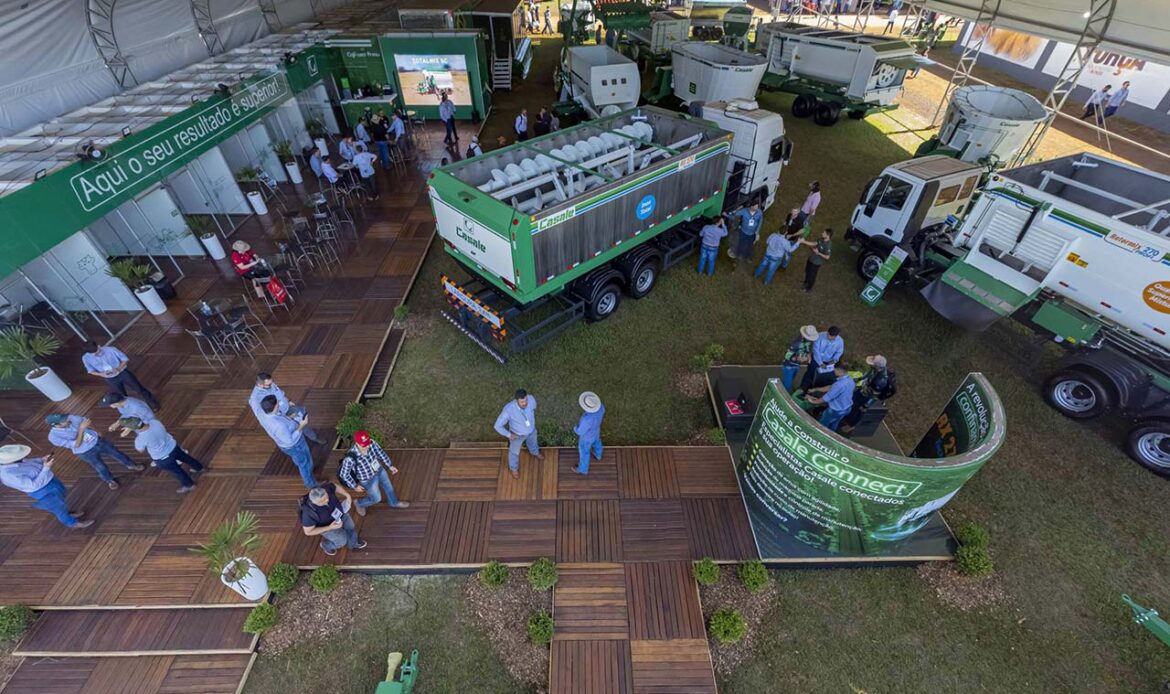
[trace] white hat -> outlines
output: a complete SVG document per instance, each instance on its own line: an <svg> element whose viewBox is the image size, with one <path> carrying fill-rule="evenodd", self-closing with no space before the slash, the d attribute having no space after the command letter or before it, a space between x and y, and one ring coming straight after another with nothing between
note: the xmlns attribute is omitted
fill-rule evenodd
<svg viewBox="0 0 1170 694"><path fill-rule="evenodd" d="M819 335L818 331L815 325L809 325L801 326L800 333L803 338L811 341L817 339Z"/></svg>
<svg viewBox="0 0 1170 694"><path fill-rule="evenodd" d="M11 444L9 445L0 446L0 465L10 464L19 462L24 459L32 452L29 446L21 444Z"/></svg>
<svg viewBox="0 0 1170 694"><path fill-rule="evenodd" d="M886 368L888 363L886 358L881 355L868 355L865 360L867 365L879 368Z"/></svg>
<svg viewBox="0 0 1170 694"><path fill-rule="evenodd" d="M598 395L591 391L585 391L579 395L579 406L587 413L594 413L600 410L601 406L601 401Z"/></svg>

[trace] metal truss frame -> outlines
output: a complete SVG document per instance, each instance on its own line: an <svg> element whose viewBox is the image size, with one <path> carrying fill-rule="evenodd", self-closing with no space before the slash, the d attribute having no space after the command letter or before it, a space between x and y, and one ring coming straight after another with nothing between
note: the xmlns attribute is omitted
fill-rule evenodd
<svg viewBox="0 0 1170 694"><path fill-rule="evenodd" d="M279 32L282 28L282 24L277 11L276 0L257 0L265 22L270 32L275 33Z"/></svg>
<svg viewBox="0 0 1170 694"><path fill-rule="evenodd" d="M979 13L971 24L971 29L950 80L941 98L930 123L932 127L937 125L954 91L967 84L988 35L997 17L1002 0L982 0ZM980 26L984 27L980 34Z"/></svg>
<svg viewBox="0 0 1170 694"><path fill-rule="evenodd" d="M114 7L116 0L84 0L87 25L91 39L105 66L110 72L121 89L125 90L138 84L118 43L113 24Z"/></svg>
<svg viewBox="0 0 1170 694"><path fill-rule="evenodd" d="M224 46L215 26L211 12L210 0L190 0L193 17L200 37L204 43L209 55L213 56L224 51Z"/></svg>

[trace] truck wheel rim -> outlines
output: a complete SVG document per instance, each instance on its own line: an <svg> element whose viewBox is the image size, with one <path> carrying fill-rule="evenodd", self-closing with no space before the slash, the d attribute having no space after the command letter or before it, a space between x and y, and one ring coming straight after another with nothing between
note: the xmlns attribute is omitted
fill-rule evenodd
<svg viewBox="0 0 1170 694"><path fill-rule="evenodd" d="M862 271L867 279L871 279L875 277L883 262L879 257L870 255L872 256L867 256L862 265Z"/></svg>
<svg viewBox="0 0 1170 694"><path fill-rule="evenodd" d="M635 282L635 288L640 293L648 291L653 284L655 276L655 271L653 267L645 267L638 275Z"/></svg>
<svg viewBox="0 0 1170 694"><path fill-rule="evenodd" d="M1136 449L1141 458L1152 465L1164 469L1170 469L1170 435L1159 432L1151 432L1140 437L1137 442Z"/></svg>
<svg viewBox="0 0 1170 694"><path fill-rule="evenodd" d="M614 310L616 303L616 294L612 291L604 294L599 300L597 306L598 315L606 315L610 313Z"/></svg>
<svg viewBox="0 0 1170 694"><path fill-rule="evenodd" d="M1053 388L1053 399L1063 409L1070 412L1083 413L1090 411L1097 405L1097 397L1093 390L1083 382L1072 380L1066 380L1059 383Z"/></svg>

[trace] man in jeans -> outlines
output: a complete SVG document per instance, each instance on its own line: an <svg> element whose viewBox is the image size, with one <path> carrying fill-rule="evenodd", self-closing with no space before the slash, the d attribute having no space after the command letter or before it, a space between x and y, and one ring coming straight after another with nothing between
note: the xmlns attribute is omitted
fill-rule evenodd
<svg viewBox="0 0 1170 694"><path fill-rule="evenodd" d="M33 507L52 513L62 525L74 529L81 529L94 525L94 520L82 520L83 513L70 513L66 502L67 492L65 487L51 472L55 457L51 454L42 458L27 458L32 449L25 445L13 444L0 447L0 483L12 489L23 492L34 500Z"/></svg>
<svg viewBox="0 0 1170 694"><path fill-rule="evenodd" d="M438 108L440 120L443 122L446 130L444 141L445 144L456 144L459 138L455 126L455 106L453 102L449 100L447 93L444 89L441 94L441 100Z"/></svg>
<svg viewBox="0 0 1170 694"><path fill-rule="evenodd" d="M522 445L527 444L530 454L539 460L543 458L539 449L535 420L536 399L523 389L518 389L515 393L515 399L505 404L494 425L494 431L509 440L508 464L512 478L519 478L519 458Z"/></svg>
<svg viewBox="0 0 1170 694"><path fill-rule="evenodd" d="M313 475L314 462L303 431L308 425L309 419L307 413L298 419L280 413L276 395L267 395L261 401L261 410L258 416L260 424L283 452L290 457L297 468L306 487L311 489L319 485Z"/></svg>
<svg viewBox="0 0 1170 694"><path fill-rule="evenodd" d="M810 365L813 345L819 336L815 326L810 324L802 327L799 335L790 345L785 354L782 366L782 381L786 392L792 392L796 376L800 369Z"/></svg>
<svg viewBox="0 0 1170 694"><path fill-rule="evenodd" d="M85 353L81 359L88 373L105 379L109 391L126 396L126 386L132 387L154 409L159 409L159 403L148 389L141 384L133 372L128 367L128 356L113 346L100 346L90 339L82 344Z"/></svg>
<svg viewBox="0 0 1170 694"><path fill-rule="evenodd" d="M47 416L46 421L50 426L48 437L49 444L68 449L93 468L112 491L118 489L119 485L104 461L103 456L110 456L132 471L142 471L145 467L136 463L92 429L90 420L79 416L55 413Z"/></svg>
<svg viewBox="0 0 1170 694"><path fill-rule="evenodd" d="M293 419L307 418L307 410L289 399L281 388L274 381L271 375L266 372L259 372L253 389L249 398L249 404L255 416L259 419L264 415L261 404L264 398L270 395L277 397L277 412ZM307 439L315 443L325 443L311 427L305 426L303 432Z"/></svg>
<svg viewBox="0 0 1170 694"><path fill-rule="evenodd" d="M814 404L823 404L827 406L819 421L821 425L830 430L836 432L842 420L849 414L853 404L853 395L856 385L853 379L849 377L847 366L837 363L834 367L835 381L829 386L814 389L808 393L816 393L820 395L806 395L807 401Z"/></svg>
<svg viewBox="0 0 1170 694"><path fill-rule="evenodd" d="M739 221L739 234L737 246L730 254L734 259L746 261L750 261L752 256L752 248L758 237L758 233L763 221L763 213L758 202L753 201L749 208L739 210L737 214Z"/></svg>
<svg viewBox="0 0 1170 694"><path fill-rule="evenodd" d="M204 467L200 462L180 447L175 439L158 420L144 421L136 417L127 417L119 420L118 424L135 434L135 448L140 452L146 452L154 462L156 466L172 475L180 482L181 486L176 492L183 495L194 489L195 483L187 473L182 469L181 464L186 463L191 470L191 475L197 475L203 471Z"/></svg>
<svg viewBox="0 0 1170 694"><path fill-rule="evenodd" d="M156 415L148 405L141 400L118 393L109 393L102 398L101 403L116 410L119 418L136 417L144 421L156 420ZM116 420L107 430L111 432L118 428L119 424Z"/></svg>
<svg viewBox="0 0 1170 694"><path fill-rule="evenodd" d="M356 502L357 513L364 517L367 508L380 502L384 491L387 503L392 508L406 508L410 503L399 501L396 496L389 476L398 474L398 469L394 467L389 456L367 431L359 430L354 433L354 445L340 462L339 477L344 484L355 491L364 492L366 496Z"/></svg>
<svg viewBox="0 0 1170 694"><path fill-rule="evenodd" d="M334 556L340 547L345 546L352 550L365 548L367 543L359 539L354 523L348 513L348 508L352 503L352 496L332 483L311 487L309 493L300 499L300 517L303 531L306 536L321 536L320 547L327 556ZM338 499L339 494L344 501Z"/></svg>
<svg viewBox="0 0 1170 694"><path fill-rule="evenodd" d="M591 456L595 456L599 461L602 457L603 446L600 436L600 429L605 413L605 408L599 397L591 391L585 391L579 397L579 405L583 411L579 421L574 430L578 437L579 464L575 470L578 474L587 475Z"/></svg>
<svg viewBox="0 0 1170 694"><path fill-rule="evenodd" d="M697 273L702 274L706 265L708 277L713 275L720 242L722 238L728 235L723 217L718 217L713 222L702 227L700 234L701 246Z"/></svg>

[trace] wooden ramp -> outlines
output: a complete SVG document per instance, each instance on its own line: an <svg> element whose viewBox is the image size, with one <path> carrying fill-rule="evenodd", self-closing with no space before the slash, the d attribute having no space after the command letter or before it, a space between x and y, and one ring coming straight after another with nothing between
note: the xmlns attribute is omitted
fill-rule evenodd
<svg viewBox="0 0 1170 694"><path fill-rule="evenodd" d="M559 579L554 594L554 640L551 648L550 694L590 694L601 692L620 694L715 694L716 688L697 592L687 560L617 564L568 564L559 566Z"/></svg>
<svg viewBox="0 0 1170 694"><path fill-rule="evenodd" d="M49 610L43 613L14 652L16 656L65 658L98 656L107 657L250 654L256 638L241 631L250 607L234 608Z"/></svg>
<svg viewBox="0 0 1170 694"><path fill-rule="evenodd" d="M114 658L27 658L16 670L4 688L4 694L153 694L157 692L169 694L236 694L255 655L237 654L204 656L157 656Z"/></svg>

